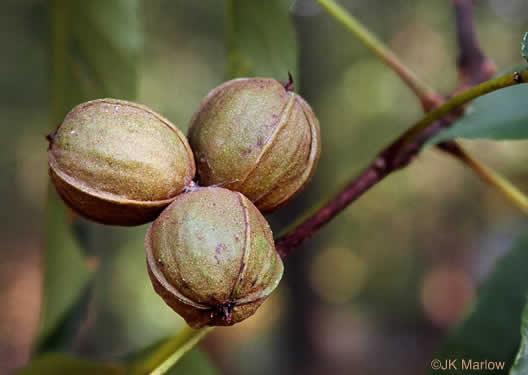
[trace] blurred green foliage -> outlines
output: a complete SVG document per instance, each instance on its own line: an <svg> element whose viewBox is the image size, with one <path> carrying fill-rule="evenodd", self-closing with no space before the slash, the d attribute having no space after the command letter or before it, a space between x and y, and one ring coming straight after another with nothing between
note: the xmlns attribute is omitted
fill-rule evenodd
<svg viewBox="0 0 528 375"><path fill-rule="evenodd" d="M79 350L94 358L115 359L131 353L137 352L162 339L175 334L185 326L184 321L167 306L153 291L150 280L146 271L145 254L143 243L147 227L143 226L136 228L118 228L114 231L124 232L118 235L119 239L114 248L102 255L101 263L96 276L93 294L90 307L98 313L85 329L81 341Z"/></svg>
<svg viewBox="0 0 528 375"><path fill-rule="evenodd" d="M130 374L129 370L126 366L118 364L110 364L79 359L63 354L47 354L37 359L25 368L16 372L16 375L57 375L61 374L68 375L72 374L81 375L121 375ZM213 366L205 355L198 350L193 350L178 362L166 375L189 374L216 375L217 373Z"/></svg>
<svg viewBox="0 0 528 375"><path fill-rule="evenodd" d="M226 40L228 68L227 78L248 77L254 76L263 77L270 77L287 80L288 71L297 78L297 48L295 30L290 18L289 9L292 1L286 0L269 0L264 2L257 0L226 0Z"/></svg>
<svg viewBox="0 0 528 375"><path fill-rule="evenodd" d="M33 375L37 374L44 375L67 374L92 375L92 374L109 375L118 375L125 374L125 368L118 365L95 363L87 360L75 359L63 354L48 354L34 361L24 369L15 373L18 375Z"/></svg>
<svg viewBox="0 0 528 375"><path fill-rule="evenodd" d="M35 343L35 352L41 352L47 350L57 338L69 313L79 301L90 280L93 275L86 265L79 242L72 233L68 217L69 212L54 190L50 190L47 206L46 227L48 234L46 235L45 272L40 326L40 330Z"/></svg>
<svg viewBox="0 0 528 375"><path fill-rule="evenodd" d="M50 38L51 84L50 110L53 130L71 108L81 102L103 96L115 96L126 99L134 97L136 92L137 73L139 65L138 58L142 50L142 31L139 19L139 9L140 1L72 1L54 0L49 3ZM54 349L43 344L50 335L55 335L53 330L60 327L61 322L67 318L67 314L77 302L87 285L89 278L89 271L82 257L81 244L72 231L72 223L75 219L65 208L57 194L51 191L48 196L47 206L43 304L41 315L41 326L37 341L37 351Z"/></svg>
<svg viewBox="0 0 528 375"><path fill-rule="evenodd" d="M500 260L489 277L479 290L477 301L471 309L468 315L453 332L447 340L439 358L442 362L447 359L458 359L459 364L462 359L470 359L475 362L486 361L505 361L505 369L496 373L507 374L514 362L521 338L520 334L521 318L523 308L528 296L528 275L525 271L528 267L528 236L524 235L517 242L513 249ZM444 370L449 374L462 374L467 372L459 365L456 370Z"/></svg>

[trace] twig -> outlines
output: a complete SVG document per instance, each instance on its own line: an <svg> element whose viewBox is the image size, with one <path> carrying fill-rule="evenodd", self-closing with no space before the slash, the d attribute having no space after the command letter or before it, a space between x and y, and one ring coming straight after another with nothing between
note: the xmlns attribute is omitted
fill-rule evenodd
<svg viewBox="0 0 528 375"><path fill-rule="evenodd" d="M408 165L426 141L451 124L464 112L463 104L470 103L464 96L474 93L474 89L460 95L457 106L452 107L457 109L445 117L437 116L439 110L445 108L445 104L432 113L428 114L424 119L406 132L379 154L373 163L354 179L323 204L319 204L281 233L276 243L277 250L283 257L296 247L366 191L394 171ZM407 69L400 69L402 65L398 58L352 16L333 0L316 0L331 15L345 26L367 47L389 65L416 94L420 98L424 110L428 111L444 103L445 99L424 84L413 74L406 74ZM462 85L454 94L490 78L495 73L495 65L482 52L475 35L472 17L472 2L467 0L454 0L456 16L457 32L460 49L459 68L461 75ZM468 155L455 141L447 141L440 144L439 149L448 153L458 149L460 151L452 155L471 168L482 178L496 187L523 210L522 200L513 198L516 194L508 194L513 189L504 189L506 180ZM509 76L510 83L519 83L514 76ZM494 90L492 84L481 87ZM469 158L460 158L460 153L465 155ZM493 182L488 176L496 176ZM484 175L483 170L491 172ZM415 88L422 87L421 91Z"/></svg>
<svg viewBox="0 0 528 375"><path fill-rule="evenodd" d="M528 197L512 184L494 171L473 158L455 143L444 143L439 145L439 148L448 153L465 164L467 166L484 181L493 186L503 193L503 195L518 207L525 213L528 214Z"/></svg>
<svg viewBox="0 0 528 375"><path fill-rule="evenodd" d="M493 77L496 72L496 66L490 58L486 57L479 44L475 29L473 18L473 5L472 0L453 0L454 4L456 25L456 32L459 51L457 62L460 84L458 89L454 90L453 95L475 85L483 82ZM446 141L437 145L438 149L449 154L464 163L466 158L459 158L460 152L469 156L462 148L459 144L454 141ZM474 170L480 177L479 170ZM469 163L468 166L472 167L474 164Z"/></svg>
<svg viewBox="0 0 528 375"><path fill-rule="evenodd" d="M281 257L285 257L293 249L299 245L321 227L342 211L349 204L357 199L366 191L391 173L407 165L420 150L426 141L435 135L444 127L454 121L457 115L455 110L474 99L487 93L518 84L528 82L528 69L494 79L474 87L451 99L436 109L430 112L420 121L403 134L394 142L384 149L378 156L359 176L355 178L326 203L315 208L312 213L302 218L285 231L285 233L276 240L276 247Z"/></svg>
<svg viewBox="0 0 528 375"><path fill-rule="evenodd" d="M456 25L457 29L457 40L459 48L458 67L460 78L463 83L470 86L483 82L493 76L496 72L496 65L488 58L483 54L476 35L473 19L473 7L472 0L454 0Z"/></svg>
<svg viewBox="0 0 528 375"><path fill-rule="evenodd" d="M460 89L477 84L491 78L496 73L496 66L490 59L485 56L480 47L475 31L472 15L472 0L454 0L457 31L457 36L460 52L458 60L458 67L460 75L461 85ZM452 141L450 142L443 142L437 145L440 150L447 153L463 163L483 180L489 184L495 187L508 199L526 213L528 213L528 198L507 180L491 169L473 158L458 144Z"/></svg>
<svg viewBox="0 0 528 375"><path fill-rule="evenodd" d="M419 97L425 113L445 103L445 98L429 87L422 81L400 61L398 57L353 16L333 0L316 0L328 13L347 28L361 43L376 55L398 74L404 83ZM458 64L462 85L449 96L452 96L488 79L494 75L496 70L494 63L484 55L479 45L474 28L471 0L454 0L457 35L460 52ZM460 148L462 147L453 140L444 142L448 147L439 147L443 151L448 153L451 148ZM448 127L453 121L447 122L443 121L437 124L436 128ZM462 114L461 110L458 115Z"/></svg>

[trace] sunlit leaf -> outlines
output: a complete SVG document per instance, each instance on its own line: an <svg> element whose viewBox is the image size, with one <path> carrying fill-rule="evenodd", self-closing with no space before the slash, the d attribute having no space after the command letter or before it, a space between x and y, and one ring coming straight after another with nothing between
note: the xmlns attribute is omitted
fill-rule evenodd
<svg viewBox="0 0 528 375"><path fill-rule="evenodd" d="M297 45L295 31L289 11L291 1L285 0L226 0L227 12L227 39L228 73L229 78L253 76L269 77L281 80L286 80L290 71L297 81Z"/></svg>
<svg viewBox="0 0 528 375"><path fill-rule="evenodd" d="M442 132L428 143L435 143L456 138L508 140L519 140L528 139L528 84L521 84L495 91L476 99L466 111L465 115L450 128ZM527 66L515 66L500 74L501 75L528 68Z"/></svg>
<svg viewBox="0 0 528 375"><path fill-rule="evenodd" d="M521 316L528 292L528 237L524 236L517 243L513 249L498 262L489 278L479 289L478 298L470 313L452 333L448 338L438 358L443 362L448 359L457 360L458 365L457 369L442 371L442 374L461 374L466 372L461 371L462 359L470 359L475 362L489 361L505 362L504 370L494 370L493 374L507 374L509 369L512 365L521 339L519 329L521 322ZM471 371L471 373L486 373L488 372ZM434 369L431 373L438 373Z"/></svg>
<svg viewBox="0 0 528 375"><path fill-rule="evenodd" d="M35 360L31 364L15 373L17 375L95 375L123 375L126 373L124 367L113 364L107 364L72 358L71 356L60 354L47 354Z"/></svg>

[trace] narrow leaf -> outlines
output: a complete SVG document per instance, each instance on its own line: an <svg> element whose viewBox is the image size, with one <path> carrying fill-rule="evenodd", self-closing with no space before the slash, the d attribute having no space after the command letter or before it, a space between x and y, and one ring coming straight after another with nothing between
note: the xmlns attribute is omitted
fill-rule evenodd
<svg viewBox="0 0 528 375"><path fill-rule="evenodd" d="M136 96L138 72L143 43L143 35L140 17L141 11L141 0L94 0L88 1L76 0L71 3L70 21L72 36L70 51L72 58L72 64L70 68L79 79L73 84L80 84L84 92L89 95L116 97L120 99L132 99Z"/></svg>
<svg viewBox="0 0 528 375"><path fill-rule="evenodd" d="M253 76L269 77L281 80L286 80L290 71L297 82L297 46L295 30L289 12L290 0L226 0L226 5L228 73L229 78Z"/></svg>
<svg viewBox="0 0 528 375"><path fill-rule="evenodd" d="M95 374L100 375L123 375L126 373L124 368L118 365L93 362L74 358L67 355L59 354L48 354L39 358L26 367L16 372L15 375L91 375Z"/></svg>
<svg viewBox="0 0 528 375"><path fill-rule="evenodd" d="M526 303L523 314L522 318L521 333L522 339L519 351L516 358L514 365L511 370L510 375L523 375L528 374L528 303Z"/></svg>
<svg viewBox="0 0 528 375"><path fill-rule="evenodd" d="M94 0L90 1L74 0L50 0L49 5L51 32L50 48L51 54L51 121L50 132L54 130L73 106L87 100L105 96L115 96L121 98L132 98L136 95L137 75L142 44L142 33L139 15L141 0ZM50 186L46 211L46 232L44 270L44 304L41 313L41 323L36 345L37 351L49 336L55 335L54 330L58 328L78 301L91 276L85 264L81 241L72 232L72 223L75 219Z"/></svg>
<svg viewBox="0 0 528 375"><path fill-rule="evenodd" d="M167 372L168 375L190 374L211 375L215 375L219 374L219 373L214 366L206 354L196 348L185 355L172 369Z"/></svg>
<svg viewBox="0 0 528 375"><path fill-rule="evenodd" d="M442 363L449 359L456 360L457 369L448 369L441 374L463 374L468 371L462 369L462 360L472 360L473 362L488 361L504 362L504 370L497 369L492 372L496 374L506 374L513 363L520 341L519 327L521 322L521 315L528 293L528 274L526 270L528 266L528 237L525 236L519 240L514 248L498 262L489 278L479 289L478 299L467 317L454 331L447 340L441 353L438 357ZM472 370L471 373L479 374L488 372ZM434 369L431 373L438 373Z"/></svg>
<svg viewBox="0 0 528 375"><path fill-rule="evenodd" d="M478 139L513 140L519 140L528 139L528 84L522 84L495 91L478 98L472 104L466 111L465 115L450 128L442 132L428 143L432 144L447 140L458 138ZM526 68L526 66L515 66L500 74L510 73Z"/></svg>
<svg viewBox="0 0 528 375"><path fill-rule="evenodd" d="M191 351L198 342L215 327L210 327L202 328L197 330L186 327L176 335L168 339L161 341L147 350L135 361L131 365L130 372L134 374L139 374L148 373L153 375L176 374L180 370L184 373L195 373L191 372L183 371L184 368L197 368L198 364L193 363L193 359L184 360L188 357L184 355ZM205 356L200 356L204 362L201 367L208 373L215 373L214 369Z"/></svg>
<svg viewBox="0 0 528 375"><path fill-rule="evenodd" d="M59 306L68 306L68 308L63 314L63 318L58 321L57 325L49 329L49 334L42 335L35 350L39 353L56 352L69 351L72 342L74 342L78 334L78 329L88 316L88 309L93 291L94 279L92 272L88 272L89 279L84 288L80 285L71 289L74 291L80 291L80 295L74 299L74 303L64 303ZM55 281L53 275L47 275L51 280L44 284L51 290L45 295L54 294L56 289ZM84 270L84 263L74 268L78 270ZM71 275L74 281L78 279L78 275ZM53 299L57 300L63 296L59 296Z"/></svg>
<svg viewBox="0 0 528 375"><path fill-rule="evenodd" d="M48 201L46 211L46 250L44 262L44 281L40 328L36 344L36 350L40 352L44 344L65 319L68 312L80 298L92 275L86 266L79 242L72 234L70 220L67 215L67 208L51 187L48 194Z"/></svg>
<svg viewBox="0 0 528 375"><path fill-rule="evenodd" d="M148 227L142 226L137 228L121 229L115 239L115 244L112 249L104 254L95 280L91 311L93 315L89 332L85 333L79 345L89 347L93 355L104 358L109 352L118 355L134 353L164 338L173 333L177 333L186 327L185 322L154 292L146 267L144 245L144 238Z"/></svg>

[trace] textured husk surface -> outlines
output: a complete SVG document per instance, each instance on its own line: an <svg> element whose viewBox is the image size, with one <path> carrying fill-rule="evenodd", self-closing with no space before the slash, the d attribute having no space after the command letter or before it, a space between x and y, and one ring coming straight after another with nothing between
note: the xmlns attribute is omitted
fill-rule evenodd
<svg viewBox="0 0 528 375"><path fill-rule="evenodd" d="M321 147L319 123L309 105L298 95L285 89L277 80L262 78L243 78L227 82L211 91L206 97L193 117L189 133L189 141L194 152L200 184L206 186L217 185L241 192L246 196L262 211L269 212L282 205L296 195L312 177L319 158Z"/></svg>
<svg viewBox="0 0 528 375"><path fill-rule="evenodd" d="M155 289L173 309L179 313L193 327L208 325L231 325L250 316L279 283L283 272L282 262L274 247L272 233L265 219L255 206L242 194L221 188L204 188L180 195L153 223L147 234L145 243L149 273Z"/></svg>
<svg viewBox="0 0 528 375"><path fill-rule="evenodd" d="M73 208L81 214L93 220L109 224L134 225L150 221L181 192L190 184L195 174L195 167L193 154L183 133L168 120L148 108L135 103L113 99L100 99L81 104L74 108L66 117L55 133L50 136L49 160L50 174L61 197Z"/></svg>

